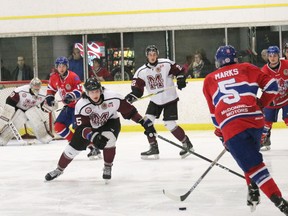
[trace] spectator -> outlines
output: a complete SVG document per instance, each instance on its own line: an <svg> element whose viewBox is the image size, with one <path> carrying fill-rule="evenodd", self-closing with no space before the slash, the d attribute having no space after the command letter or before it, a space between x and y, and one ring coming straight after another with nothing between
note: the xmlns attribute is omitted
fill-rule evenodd
<svg viewBox="0 0 288 216"><path fill-rule="evenodd" d="M73 58L69 59L69 70L70 70L76 73L79 77L82 82L84 79L84 72L83 63L83 59L78 48L73 48L72 57Z"/></svg>
<svg viewBox="0 0 288 216"><path fill-rule="evenodd" d="M183 65L182 67L184 70L185 74L187 74L189 69L190 64L193 62L193 56L191 55L187 55L186 57L186 61Z"/></svg>
<svg viewBox="0 0 288 216"><path fill-rule="evenodd" d="M201 54L204 52L196 51L194 55L194 61L190 64L188 72L188 77L195 78L205 78L207 74L209 74L211 71L211 63L207 58L205 54ZM203 55L205 56L203 59Z"/></svg>
<svg viewBox="0 0 288 216"><path fill-rule="evenodd" d="M2 58L1 60L1 81L9 81L11 78L11 72L6 68L5 67Z"/></svg>
<svg viewBox="0 0 288 216"><path fill-rule="evenodd" d="M284 47L283 48L283 58L287 60L288 58L288 43L285 43Z"/></svg>
<svg viewBox="0 0 288 216"><path fill-rule="evenodd" d="M13 72L12 73L12 79L15 80L31 80L33 77L33 71L30 66L26 65L25 62L25 58L22 56L18 56L17 59L17 66Z"/></svg>
<svg viewBox="0 0 288 216"><path fill-rule="evenodd" d="M113 76L104 68L102 67L102 63L101 59L97 58L95 58L91 61L93 62L93 66L89 72L89 78L94 77L96 77L98 81L111 81L113 80Z"/></svg>
<svg viewBox="0 0 288 216"><path fill-rule="evenodd" d="M261 52L261 57L265 64L268 63L268 56L267 49L263 49Z"/></svg>

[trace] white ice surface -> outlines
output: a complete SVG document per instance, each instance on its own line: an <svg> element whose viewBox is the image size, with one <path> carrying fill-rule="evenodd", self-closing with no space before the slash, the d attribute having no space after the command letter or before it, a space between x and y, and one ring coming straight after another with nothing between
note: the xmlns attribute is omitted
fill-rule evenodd
<svg viewBox="0 0 288 216"><path fill-rule="evenodd" d="M6 146L0 148L0 216L96 216L169 216L182 215L205 216L209 215L218 216L273 216L284 215L261 193L262 199L255 212L251 213L246 204L247 187L243 179L216 166L206 176L184 202L176 202L163 195L162 189L179 196L187 192L195 183L209 166L209 163L192 155L183 160L179 158L179 148L159 139L160 159L147 161L140 159L140 152L149 149L144 133L121 133L117 143L117 151L112 172L112 180L106 186L102 178L103 160L89 161L86 155L89 151L79 154L60 177L50 182L44 182L44 175L56 167L58 159L66 145L66 141L54 141L49 144L36 144L25 146L18 145L16 141L12 141ZM287 137L288 129L274 129L272 133L272 150L263 153L265 161L271 173L282 192L284 197L288 198L288 146ZM197 153L214 160L223 148L218 139L214 136L213 131L187 131ZM243 174L228 152L227 153L220 159L219 163L241 174ZM160 132L159 134L178 143L169 132ZM187 207L187 211L179 211L178 207Z"/></svg>

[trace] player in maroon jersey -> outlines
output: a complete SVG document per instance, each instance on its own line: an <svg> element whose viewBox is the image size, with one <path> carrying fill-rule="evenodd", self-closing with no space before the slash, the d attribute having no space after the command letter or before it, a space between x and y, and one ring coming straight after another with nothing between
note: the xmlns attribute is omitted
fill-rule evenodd
<svg viewBox="0 0 288 216"><path fill-rule="evenodd" d="M262 72L258 67L248 63L237 63L235 47L229 46L220 46L217 51L215 57L217 70L211 73L204 79L203 92L207 101L213 122L216 128L215 133L220 139L244 172L248 188L247 204L253 212L260 200L259 188L285 215L288 215L288 205L287 201L283 199L280 191L269 172L263 160L260 150L260 144L261 136L264 125L264 117L261 110L273 100L278 92L277 80ZM257 88L261 88L263 92L260 98L257 100Z"/></svg>
<svg viewBox="0 0 288 216"><path fill-rule="evenodd" d="M105 181L111 179L111 171L116 151L116 143L121 127L120 121L118 113L121 113L124 119L130 119L137 123L141 124L145 130L145 134L151 139L156 140L156 132L152 122L148 119L142 118L134 106L127 102L122 96L115 92L108 89L103 88L97 78L93 77L86 80L84 85L86 92L83 94L81 99L77 102L75 110L75 115L77 126L75 132L71 141L62 154L60 158L56 169L48 173L45 177L46 181L50 181L62 174L64 170L68 165L81 151L86 149L87 145L91 142L98 148L103 150L104 167L102 176Z"/></svg>
<svg viewBox="0 0 288 216"><path fill-rule="evenodd" d="M265 150L270 150L271 143L270 138L272 126L274 122L277 122L279 112L282 108L282 119L288 127L288 60L280 59L280 49L276 46L270 46L268 49L268 63L262 67L262 71L267 74L273 77L277 80L279 88L278 94L274 99L268 106L264 108L265 120L265 124L262 135L261 141L262 149Z"/></svg>

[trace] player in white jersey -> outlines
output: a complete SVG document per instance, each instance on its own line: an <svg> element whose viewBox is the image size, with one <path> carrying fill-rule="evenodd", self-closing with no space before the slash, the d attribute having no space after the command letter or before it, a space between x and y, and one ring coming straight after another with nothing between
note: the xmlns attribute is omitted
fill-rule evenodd
<svg viewBox="0 0 288 216"><path fill-rule="evenodd" d="M104 167L102 179L107 180L111 179L111 167L112 167L116 151L116 144L117 138L120 132L121 126L118 112L121 113L124 119L130 119L137 123L141 124L146 129L144 133L152 139L156 140L155 136L156 132L152 122L148 119L143 119L135 107L126 101L122 96L117 93L102 87L101 84L95 76L85 81L84 85L86 92L82 94L82 98L77 102L75 109L76 128L72 139L65 149L60 158L56 169L48 173L45 177L46 181L50 181L61 175L70 162L82 151L86 149L87 145L91 142L98 148L103 150Z"/></svg>
<svg viewBox="0 0 288 216"><path fill-rule="evenodd" d="M128 94L125 98L131 103L135 102L137 99L142 97L145 86L148 93L156 93L151 99L146 112L146 117L150 119L153 122L158 119L163 111L163 119L165 127L182 143L184 148L193 151L193 146L188 137L180 126L176 124L176 120L178 120L178 115L177 104L179 100L176 90L174 87L173 77L177 77L177 87L181 90L186 87L186 78L184 74L184 71L181 66L168 59L158 58L159 52L155 45L149 45L146 49L147 62L135 72L131 86L132 92ZM141 153L142 159L146 159L153 155L157 160L159 153L158 145L156 140L149 140L150 146L149 150ZM184 158L189 155L189 151L182 150L179 155ZM158 94L159 90L164 92Z"/></svg>
<svg viewBox="0 0 288 216"><path fill-rule="evenodd" d="M52 139L52 137L47 130L47 123L45 119L41 110L37 106L44 103L43 102L45 99L45 93L41 91L41 87L42 83L40 79L34 77L30 82L30 84L25 85L15 88L13 92L7 98L0 117L0 141L1 145L6 145L13 137L13 133L8 124L12 122L13 128L14 126L18 130L23 127L24 124L28 124L33 130L34 134L38 140L44 143L49 143Z"/></svg>

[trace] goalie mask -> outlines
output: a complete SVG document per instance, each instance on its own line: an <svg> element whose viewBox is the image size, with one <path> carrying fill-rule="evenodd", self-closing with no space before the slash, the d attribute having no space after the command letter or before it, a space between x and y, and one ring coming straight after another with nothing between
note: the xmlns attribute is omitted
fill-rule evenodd
<svg viewBox="0 0 288 216"><path fill-rule="evenodd" d="M40 79L36 77L37 78L33 78L30 82L30 88L34 95L38 96L39 92L41 88L42 83Z"/></svg>

